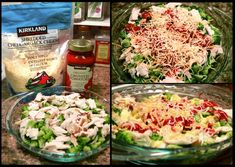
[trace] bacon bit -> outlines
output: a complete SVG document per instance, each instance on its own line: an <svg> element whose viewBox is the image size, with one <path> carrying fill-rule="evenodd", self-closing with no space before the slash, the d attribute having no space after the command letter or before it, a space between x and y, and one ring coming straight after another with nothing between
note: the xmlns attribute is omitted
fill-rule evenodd
<svg viewBox="0 0 235 167"><path fill-rule="evenodd" d="M171 19L172 18L175 16L172 9L168 9L161 15L166 15L166 14L170 15Z"/></svg>
<svg viewBox="0 0 235 167"><path fill-rule="evenodd" d="M177 105L182 106L184 105L180 103Z"/></svg>
<svg viewBox="0 0 235 167"><path fill-rule="evenodd" d="M163 103L166 103L167 101L163 96L161 100Z"/></svg>
<svg viewBox="0 0 235 167"><path fill-rule="evenodd" d="M125 128L132 131L138 131L139 133L143 133L147 130L149 130L145 128L145 129L141 127L138 123L135 123L133 127L131 124L132 123L127 122L125 123L123 123L121 127L124 128Z"/></svg>
<svg viewBox="0 0 235 167"><path fill-rule="evenodd" d="M212 123L208 123L208 128L212 128Z"/></svg>
<svg viewBox="0 0 235 167"><path fill-rule="evenodd" d="M176 132L175 126L171 126L171 130L174 132Z"/></svg>
<svg viewBox="0 0 235 167"><path fill-rule="evenodd" d="M140 132L138 133L143 133L147 130L149 129L143 128L139 125L140 124L135 123L135 126L133 130L136 131Z"/></svg>
<svg viewBox="0 0 235 167"><path fill-rule="evenodd" d="M204 103L201 105L205 108L210 107L212 107L218 106L215 102L207 100L204 100Z"/></svg>
<svg viewBox="0 0 235 167"><path fill-rule="evenodd" d="M143 32L147 31L148 29L147 28L143 28L142 31Z"/></svg>
<svg viewBox="0 0 235 167"><path fill-rule="evenodd" d="M147 19L147 20L152 18L151 14L149 13L151 12L144 11L141 15L143 19Z"/></svg>
<svg viewBox="0 0 235 167"><path fill-rule="evenodd" d="M168 106L171 108L173 108L173 105L171 104Z"/></svg>
<svg viewBox="0 0 235 167"><path fill-rule="evenodd" d="M152 122L153 124L158 125L158 122L156 118L154 118Z"/></svg>
<svg viewBox="0 0 235 167"><path fill-rule="evenodd" d="M165 119L163 123L163 126L167 125L167 124L171 126L174 126L175 122L176 123L173 116L172 115L169 119Z"/></svg>
<svg viewBox="0 0 235 167"><path fill-rule="evenodd" d="M133 129L132 128L130 123L123 123L121 126L121 128L125 128L129 130Z"/></svg>
<svg viewBox="0 0 235 167"><path fill-rule="evenodd" d="M206 128L205 131L207 133L212 136L215 134L215 130L210 128Z"/></svg>
<svg viewBox="0 0 235 167"><path fill-rule="evenodd" d="M147 115L147 119L151 119L151 116L149 112Z"/></svg>
<svg viewBox="0 0 235 167"><path fill-rule="evenodd" d="M160 130L154 127L150 126L149 128L152 132L156 132Z"/></svg>
<svg viewBox="0 0 235 167"><path fill-rule="evenodd" d="M135 26L134 24L129 23L125 25L125 30L128 32L134 32L140 30L140 27L139 26Z"/></svg>
<svg viewBox="0 0 235 167"><path fill-rule="evenodd" d="M195 129L200 129L201 127L200 126L196 126Z"/></svg>
<svg viewBox="0 0 235 167"><path fill-rule="evenodd" d="M133 103L130 103L128 106L129 110L133 111L134 107Z"/></svg>
<svg viewBox="0 0 235 167"><path fill-rule="evenodd" d="M176 26L175 31L182 32L180 33L184 32L188 32L186 28L184 27L177 27Z"/></svg>
<svg viewBox="0 0 235 167"><path fill-rule="evenodd" d="M173 28L173 22L167 22L166 25L166 29L169 30L173 30L174 26Z"/></svg>
<svg viewBox="0 0 235 167"><path fill-rule="evenodd" d="M219 120L223 120L227 121L228 117L227 113L223 112L225 111L219 110L215 110L214 113L216 117L218 117Z"/></svg>

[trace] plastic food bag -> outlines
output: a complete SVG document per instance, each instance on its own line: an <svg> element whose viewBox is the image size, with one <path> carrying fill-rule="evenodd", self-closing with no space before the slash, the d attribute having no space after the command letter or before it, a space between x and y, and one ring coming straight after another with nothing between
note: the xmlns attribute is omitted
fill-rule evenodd
<svg viewBox="0 0 235 167"><path fill-rule="evenodd" d="M72 3L68 2L52 2L44 3L39 2L35 3L2 6L2 48L3 62L5 66L6 77L14 93L24 92L26 91L58 85L62 85L64 80L64 75L66 60L67 43L72 36Z"/></svg>

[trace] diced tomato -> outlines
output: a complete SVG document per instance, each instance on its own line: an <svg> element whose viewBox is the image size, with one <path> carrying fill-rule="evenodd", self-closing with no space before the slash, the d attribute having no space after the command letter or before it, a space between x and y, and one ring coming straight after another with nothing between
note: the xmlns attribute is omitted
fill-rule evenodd
<svg viewBox="0 0 235 167"><path fill-rule="evenodd" d="M197 110L202 110L202 107L200 106L196 107L193 108Z"/></svg>
<svg viewBox="0 0 235 167"><path fill-rule="evenodd" d="M193 122L193 120L191 119L185 119L184 124L185 128L184 126L185 129L190 129Z"/></svg>
<svg viewBox="0 0 235 167"><path fill-rule="evenodd" d="M220 110L215 110L214 112L215 116L217 116L219 120L225 120L225 122L228 118L227 112L226 114L224 111Z"/></svg>
<svg viewBox="0 0 235 167"><path fill-rule="evenodd" d="M197 114L197 111L193 109L194 110L192 110L189 112L193 115Z"/></svg>
<svg viewBox="0 0 235 167"><path fill-rule="evenodd" d="M146 11L144 11L141 15L143 19L151 19L152 16L151 16L150 12Z"/></svg>
<svg viewBox="0 0 235 167"><path fill-rule="evenodd" d="M184 120L182 116L179 116L175 118L176 122L179 122Z"/></svg>
<svg viewBox="0 0 235 167"><path fill-rule="evenodd" d="M181 116L179 116L175 118L175 120L176 122L181 124L183 127L185 125L184 120L185 119Z"/></svg>

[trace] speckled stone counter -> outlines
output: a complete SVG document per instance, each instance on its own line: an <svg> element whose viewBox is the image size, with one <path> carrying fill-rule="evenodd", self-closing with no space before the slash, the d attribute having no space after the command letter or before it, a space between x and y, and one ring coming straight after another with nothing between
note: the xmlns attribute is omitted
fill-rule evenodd
<svg viewBox="0 0 235 167"><path fill-rule="evenodd" d="M227 64L223 70L220 75L214 82L215 83L232 83L232 55L228 57ZM224 12L229 16L232 18L233 8L233 4L231 3L220 3L215 2L211 3L206 3L211 6L216 7ZM112 6L112 20L114 20L116 16L115 14L119 12L123 7L126 3L113 3ZM119 77L113 69L112 71L112 83L121 83L123 82Z"/></svg>
<svg viewBox="0 0 235 167"><path fill-rule="evenodd" d="M37 156L32 154L32 153L23 148L18 144L17 144L15 139L7 133L5 124L4 117L7 111L6 111L4 106L2 106L2 126L1 131L2 137L1 160L1 164L6 164L29 165L55 165L59 164L62 165L66 163L60 163L50 161ZM100 67L96 66L94 69L93 86L92 90L93 90L100 94L108 100L110 99L110 68L108 67ZM67 163L66 164L75 165L109 165L110 163L110 148L108 148L103 151L102 152L85 159L84 160L72 163ZM8 94L6 80L5 78L2 82L2 102L9 97L9 92Z"/></svg>

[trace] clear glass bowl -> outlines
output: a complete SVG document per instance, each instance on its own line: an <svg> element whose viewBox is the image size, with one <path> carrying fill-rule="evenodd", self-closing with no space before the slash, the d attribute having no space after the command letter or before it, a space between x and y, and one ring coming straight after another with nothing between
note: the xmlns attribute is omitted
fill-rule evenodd
<svg viewBox="0 0 235 167"><path fill-rule="evenodd" d="M15 137L18 143L25 148L31 152L42 157L53 161L60 162L72 162L81 160L96 154L109 147L110 145L110 139L106 140L101 146L88 152L84 152L82 151L78 153L67 153L63 154L59 153L54 153L37 148L29 146L23 142L20 136L19 130L19 126L14 123L20 120L21 112L21 107L25 104L35 99L36 95L39 92L29 92L27 93L23 93L12 97L6 100L3 104L3 105L9 103L9 101L14 105L10 106L9 110L6 116L6 127L8 132ZM108 100L99 95L94 92L90 91L80 92L75 89L71 89L70 87L56 86L57 87L53 87L40 90L40 92L44 95L50 96L51 95L67 95L73 93L71 92L76 92L80 93L81 96L87 98L93 98L97 99L100 103L105 105L105 111L110 114L110 106Z"/></svg>
<svg viewBox="0 0 235 167"><path fill-rule="evenodd" d="M112 160L121 161L130 161L136 164L199 164L204 163L216 157L221 154L229 148L232 147L232 137L222 142L208 145L206 146L202 146L183 148L174 149L164 148L154 148L144 147L133 145L125 145L121 144L114 140L112 140ZM135 97L138 101L139 100L144 97L154 95L152 94L167 92L176 93L183 96L194 97L199 97L205 99L213 100L222 107L228 109L232 109L232 94L226 89L206 84L174 84L147 84L143 85L137 84L124 84L126 85L114 86L112 89L112 94L117 92L122 95L126 95L128 94Z"/></svg>
<svg viewBox="0 0 235 167"><path fill-rule="evenodd" d="M219 29L222 33L222 47L225 53L217 58L217 63L215 69L218 71L214 71L212 70L210 71L206 80L204 80L204 83L212 83L218 78L225 67L226 67L228 58L230 56L232 56L232 19L227 15L223 12L217 8L213 7L210 7L210 3L184 3L182 4L192 5L196 5L204 9L206 13L210 15L213 19L212 24L217 27L219 28ZM112 63L111 61L112 66L112 70L117 74L119 82L130 83L135 83L135 82L131 77L129 73L124 71L123 61L120 61L119 58L122 52L121 51L121 45L119 39L119 32L123 29L125 24L127 24L128 21L133 7L137 6L141 8L142 10L147 9L149 9L150 6L155 5L160 3L152 3L148 2L146 3L128 3L121 9L117 12L112 14Z"/></svg>

